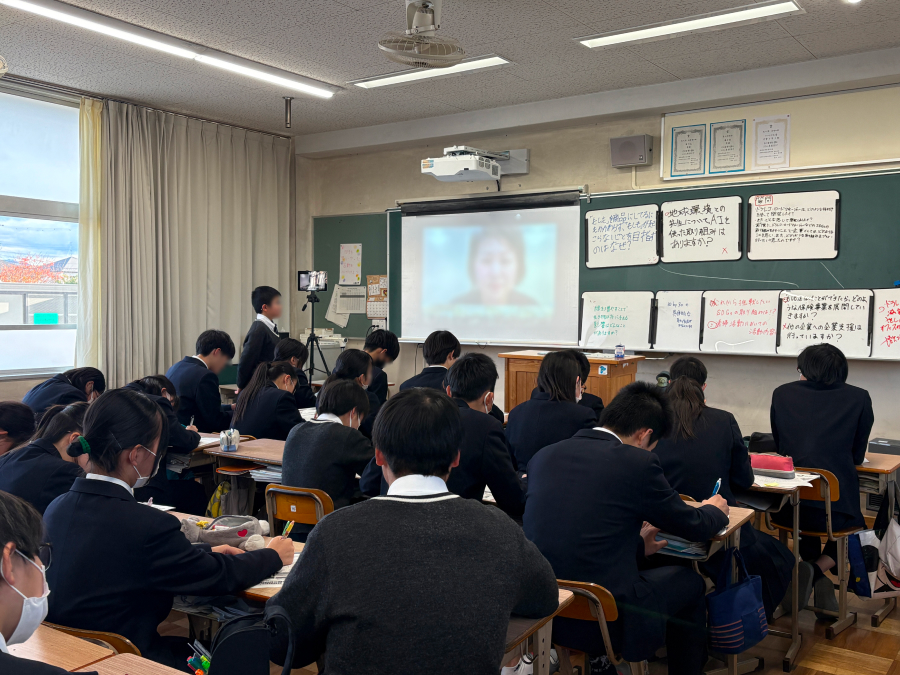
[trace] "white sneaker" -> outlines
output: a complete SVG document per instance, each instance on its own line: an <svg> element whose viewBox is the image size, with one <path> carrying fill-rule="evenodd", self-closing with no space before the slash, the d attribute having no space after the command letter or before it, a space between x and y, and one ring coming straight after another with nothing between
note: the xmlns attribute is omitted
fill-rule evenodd
<svg viewBox="0 0 900 675"><path fill-rule="evenodd" d="M501 675L533 675L534 669L532 656L526 655L519 659L521 660L513 667L508 666L501 669Z"/></svg>

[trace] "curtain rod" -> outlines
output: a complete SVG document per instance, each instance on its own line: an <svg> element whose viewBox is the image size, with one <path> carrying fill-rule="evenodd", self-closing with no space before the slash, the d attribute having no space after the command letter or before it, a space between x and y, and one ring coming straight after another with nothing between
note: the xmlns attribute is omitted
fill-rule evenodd
<svg viewBox="0 0 900 675"><path fill-rule="evenodd" d="M143 107L155 111L204 122L209 122L269 136L291 140L293 137L213 119L203 118L160 108L136 101L106 96L62 85L53 84L20 76L6 74L0 81L0 85L5 82L23 85L50 92L95 98Z"/></svg>

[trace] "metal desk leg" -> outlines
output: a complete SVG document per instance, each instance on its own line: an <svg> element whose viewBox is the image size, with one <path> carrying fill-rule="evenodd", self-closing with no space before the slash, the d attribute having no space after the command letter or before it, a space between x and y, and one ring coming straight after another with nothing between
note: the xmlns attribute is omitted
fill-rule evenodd
<svg viewBox="0 0 900 675"><path fill-rule="evenodd" d="M534 675L550 675L550 656L552 633L552 619L538 630L532 638L532 651L535 656L535 666Z"/></svg>
<svg viewBox="0 0 900 675"><path fill-rule="evenodd" d="M871 626L878 627L896 607L896 598L888 598L880 608L874 612L871 618ZM888 510L889 521L893 519L896 506L895 499L895 492L896 474L890 474L887 479L886 490L888 501Z"/></svg>
<svg viewBox="0 0 900 675"><path fill-rule="evenodd" d="M793 549L795 565L792 574L792 602L791 625L791 644L783 660L783 672L791 672L795 667L795 661L799 653L802 641L799 631L799 613L801 609L799 605L799 566L800 562L799 535L799 518L800 508L799 489L791 493L791 502L793 513Z"/></svg>

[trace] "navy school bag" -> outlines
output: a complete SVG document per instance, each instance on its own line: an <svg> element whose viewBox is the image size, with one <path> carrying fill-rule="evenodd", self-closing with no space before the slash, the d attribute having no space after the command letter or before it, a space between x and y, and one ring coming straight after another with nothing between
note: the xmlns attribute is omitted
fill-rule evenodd
<svg viewBox="0 0 900 675"><path fill-rule="evenodd" d="M738 654L760 642L769 632L762 597L762 585L760 576L749 576L739 550L730 547L726 552L720 568L715 591L706 596L708 615L710 650L720 654ZM738 582L732 582L732 557L737 565L738 573Z"/></svg>
<svg viewBox="0 0 900 675"><path fill-rule="evenodd" d="M290 637L285 665L281 675L289 675L294 651L294 635L290 618L283 607L267 606L265 614L257 614L234 618L223 624L213 639L210 651L211 655L208 675L270 675L270 646L272 638L277 631L285 631Z"/></svg>

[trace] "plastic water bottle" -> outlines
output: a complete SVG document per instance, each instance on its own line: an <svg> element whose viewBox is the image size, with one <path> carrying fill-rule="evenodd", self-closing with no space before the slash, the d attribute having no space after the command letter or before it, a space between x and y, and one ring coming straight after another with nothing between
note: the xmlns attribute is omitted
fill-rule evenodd
<svg viewBox="0 0 900 675"><path fill-rule="evenodd" d="M615 347L615 359L624 359L625 355L625 347L621 344L617 344Z"/></svg>

